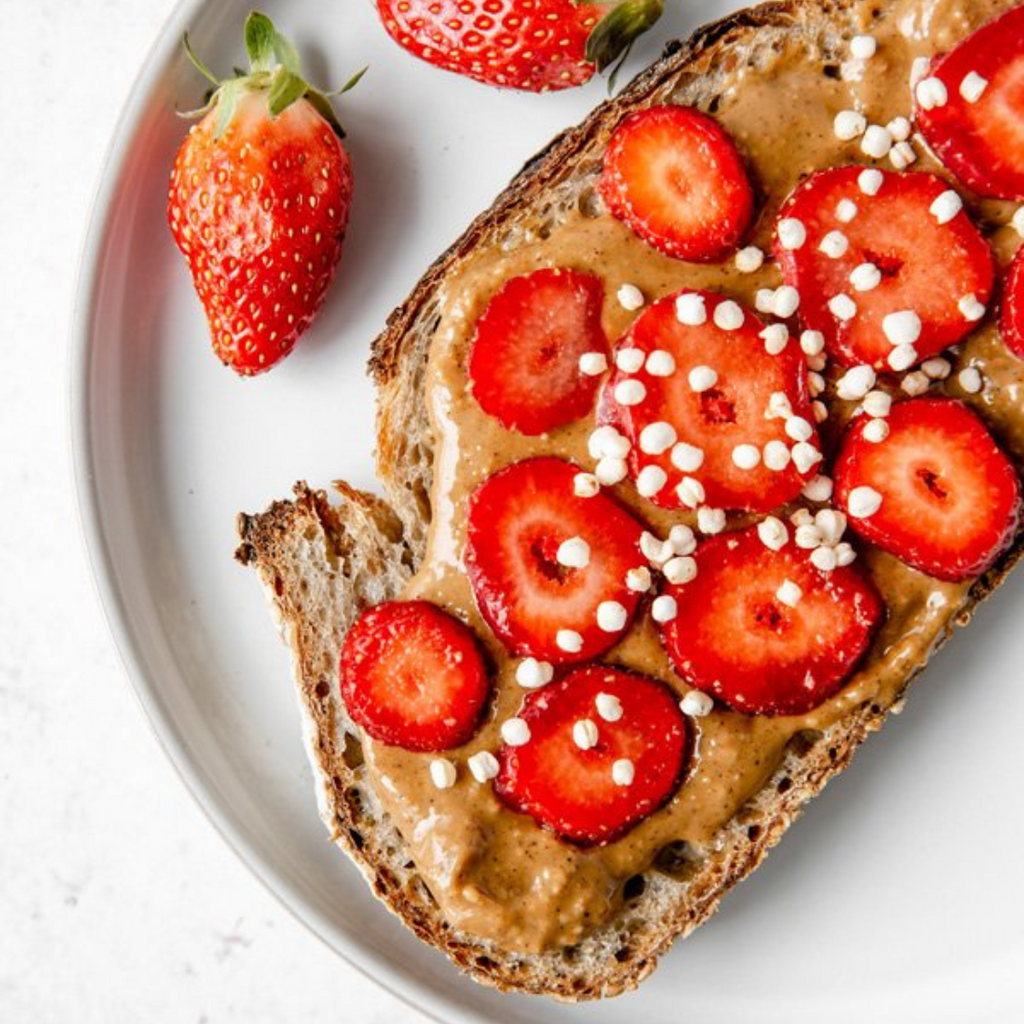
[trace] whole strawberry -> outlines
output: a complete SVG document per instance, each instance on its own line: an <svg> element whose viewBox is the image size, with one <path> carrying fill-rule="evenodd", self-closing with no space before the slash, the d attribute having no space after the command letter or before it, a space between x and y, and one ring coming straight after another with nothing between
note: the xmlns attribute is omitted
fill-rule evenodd
<svg viewBox="0 0 1024 1024"><path fill-rule="evenodd" d="M629 0L598 2L587 0L376 0L379 14L389 34L409 52L431 64L490 85L540 92L582 85L596 72L625 59L633 40L659 20L665 0Z"/></svg>
<svg viewBox="0 0 1024 1024"><path fill-rule="evenodd" d="M186 258L210 325L214 350L220 360L245 377L263 372L288 354L319 311L340 259L352 195L351 163L329 100L302 80L297 52L265 16L253 11L247 19L244 34L251 70L220 82L193 54L186 36L185 47L194 64L216 86L210 100L179 149L171 178L168 200L168 220L175 241Z"/></svg>

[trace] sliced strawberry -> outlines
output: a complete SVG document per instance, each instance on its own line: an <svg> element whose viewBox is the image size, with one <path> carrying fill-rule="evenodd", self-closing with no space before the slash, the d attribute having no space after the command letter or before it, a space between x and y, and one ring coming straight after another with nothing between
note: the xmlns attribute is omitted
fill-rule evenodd
<svg viewBox="0 0 1024 1024"><path fill-rule="evenodd" d="M1012 263L1006 279L1000 325L1003 339L1008 348L1019 357L1024 358L1024 245L1018 251Z"/></svg>
<svg viewBox="0 0 1024 1024"><path fill-rule="evenodd" d="M941 225L931 207L950 186L933 175L921 173L902 174L880 171L882 184L874 196L861 189L863 168L846 167L814 173L791 194L780 212L780 219L799 221L807 238L798 248L786 248L779 239L774 248L785 281L800 292L800 315L805 327L823 332L829 353L846 365L867 364L887 370L896 343L912 344L915 363L932 357L970 332L976 324L960 304L970 296L984 306L993 292L994 266L990 248L962 209ZM848 319L830 303L836 296L846 296L857 309ZM919 331L885 318L900 313L918 317Z"/></svg>
<svg viewBox="0 0 1024 1024"><path fill-rule="evenodd" d="M633 479L641 482L645 467L659 466L667 480L653 495L641 490L657 505L673 508L694 506L676 490L688 477L697 480L704 489L703 505L766 512L797 496L807 479L815 473L814 463L803 462L808 452L816 459L818 440L807 392L807 366L798 345L791 339L776 356L768 353L760 333L764 326L754 314L714 293L685 290L648 306L618 343L615 353L637 348L643 355L643 367L633 374L618 368L604 385L597 418L623 432L630 441L629 468ZM743 324L733 330L716 325L716 312L724 305ZM744 469L736 460L739 446L756 448L757 464ZM680 323L676 302L693 303L697 314L686 319L705 321L696 325ZM623 404L622 397L634 400L620 385L631 380L642 385L642 398L634 404ZM667 375L650 373L648 357L658 351L664 366L675 366ZM664 448L651 440L651 427L676 441ZM798 442L804 446L797 453L798 468L790 456ZM780 395L785 398L778 415L772 410ZM783 447L784 465L773 458ZM706 387L709 369L716 377L713 384Z"/></svg>
<svg viewBox="0 0 1024 1024"><path fill-rule="evenodd" d="M851 526L861 535L920 571L943 580L960 581L983 573L1010 544L1017 528L1020 510L1020 487L1016 472L978 417L959 401L945 398L921 398L894 405L888 418L889 435L880 443L864 439L865 417L853 423L843 440L834 470L836 499L849 513Z"/></svg>
<svg viewBox="0 0 1024 1024"><path fill-rule="evenodd" d="M601 325L603 285L597 276L562 268L540 270L508 280L492 298L477 323L467 366L473 393L483 410L498 419L506 428L528 435L538 435L590 413L600 378L582 372L579 358L590 351L606 355L609 347Z"/></svg>
<svg viewBox="0 0 1024 1024"><path fill-rule="evenodd" d="M628 116L614 133L608 145L598 189L610 211L649 244L672 257L694 261L714 261L736 247L752 220L755 199L743 163L731 138L712 118L684 106L654 106Z"/></svg>
<svg viewBox="0 0 1024 1024"><path fill-rule="evenodd" d="M496 634L512 652L559 664L591 658L612 646L627 628L640 597L626 586L627 571L646 563L638 549L642 526L627 512L602 493L586 498L575 495L574 478L580 468L560 459L545 457L516 463L493 475L474 492L469 501L465 563L478 608ZM579 538L587 548L584 565L573 566L559 561L558 552L564 542ZM611 601L622 607L603 619L606 627L619 616L620 628L606 629L598 625L598 606Z"/></svg>
<svg viewBox="0 0 1024 1024"><path fill-rule="evenodd" d="M972 34L949 53L934 61L928 74L941 82L944 88L936 92L929 83L917 85L915 118L920 131L944 164L968 186L982 195L1024 201L1024 6L1017 6Z"/></svg>
<svg viewBox="0 0 1024 1024"><path fill-rule="evenodd" d="M428 601L393 601L374 606L362 614L346 636L340 664L342 698L351 717L373 738L387 744L417 751L432 751L458 747L473 737L492 689L487 672L471 630Z"/></svg>
<svg viewBox="0 0 1024 1024"><path fill-rule="evenodd" d="M670 799L680 784L689 753L688 728L673 692L660 680L596 664L574 670L560 680L528 695L518 716L529 725L530 739L521 746L503 746L498 753L500 768L495 784L496 793L506 804L576 844L587 845L606 843L619 837ZM602 693L616 699L623 713L614 722L606 721L597 710L597 698ZM590 721L596 728L596 744L582 750L573 733L578 722Z"/></svg>
<svg viewBox="0 0 1024 1024"><path fill-rule="evenodd" d="M663 643L675 670L692 686L715 695L734 710L750 714L791 715L807 713L837 692L862 656L884 614L884 605L872 583L851 564L824 572L813 566L809 554L789 538L778 551L764 545L755 526L704 541L696 550L697 577L691 582L665 589L677 602L678 616L660 626Z"/></svg>

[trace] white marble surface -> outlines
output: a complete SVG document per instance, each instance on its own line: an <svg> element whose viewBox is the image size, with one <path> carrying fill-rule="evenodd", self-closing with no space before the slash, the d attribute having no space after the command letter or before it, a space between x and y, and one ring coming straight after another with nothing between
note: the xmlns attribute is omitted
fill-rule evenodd
<svg viewBox="0 0 1024 1024"><path fill-rule="evenodd" d="M152 1022L280 1022L377 1024L426 1021L348 966L307 932L252 879L204 818L170 768L137 708L98 608L78 533L67 448L67 334L77 261L96 177L116 118L143 54L172 6L172 0L0 0L0 21L6 32L0 187L0 332L6 364L0 372L0 595L0 1022L15 1024ZM740 924L775 920L785 902L791 916L834 894L810 861L834 845L851 847L842 864L850 887L866 877L893 911L881 933L868 900L855 926L894 966L907 960L925 993L938 985L912 955L928 934L948 935L961 968L944 972L960 996L928 1019L1009 1020L1020 1001L1020 973L992 955L987 975L978 965L993 944L1015 956L1013 904L1020 817L1004 814L1009 786L987 785L962 797L952 814L940 788L919 785L912 805L909 786L960 742L957 688L965 678L995 694L1000 707L1019 706L1016 607L1007 595L975 626L972 646L961 640L930 674L932 697L880 736L873 759L839 783L803 829L808 841L780 851L746 890L754 892ZM962 837L983 831L1007 865L1002 879L992 865L971 877L971 899L949 904L935 896L935 845L962 850ZM975 772L999 772L997 750L1015 749L1019 718L997 715L965 752ZM893 839L884 857L898 869L883 881L868 877L873 833ZM976 655L998 650L1008 670L982 673ZM742 928L719 940L757 962L761 951L745 947ZM711 0L688 0L686 18L706 16ZM983 995L990 1011L956 1015ZM749 1019L771 1019L759 1001L753 1001ZM877 799L893 777L901 780L888 799Z"/></svg>
<svg viewBox="0 0 1024 1024"><path fill-rule="evenodd" d="M77 260L93 187L115 119L143 55L172 5L170 0L94 0L90 2L0 0L0 18L7 38L0 166L0 326L5 364L0 374L0 489L4 497L0 535L0 955L0 1020L13 1024L152 1022L388 1022L425 1020L346 965L303 928L251 878L203 817L168 765L135 705L94 596L78 534L67 453L66 342Z"/></svg>

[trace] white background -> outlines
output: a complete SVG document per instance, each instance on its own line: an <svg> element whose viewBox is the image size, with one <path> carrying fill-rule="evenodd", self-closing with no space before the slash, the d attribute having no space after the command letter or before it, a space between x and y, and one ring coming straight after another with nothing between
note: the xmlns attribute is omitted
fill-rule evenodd
<svg viewBox="0 0 1024 1024"><path fill-rule="evenodd" d="M208 824L169 767L132 697L94 597L77 528L67 449L67 335L78 253L107 140L144 54L171 8L170 0L0 0L4 45L0 129L0 491L0 1022L155 1022L391 1022L424 1020L357 973L294 921L249 875ZM885 1006L914 1007L913 1020L1008 1020L1020 997L1018 909L1005 901L1020 848L1018 766L1006 758L1019 747L1019 724L1001 709L1020 706L1019 610L1024 579L1018 577L937 665L908 714L890 724L855 770L837 781L794 836L690 944L690 950L729 949L744 972L753 967L779 979L778 991L742 991L742 972L728 995L746 997L744 1020L781 1021L786 1001L829 1012L841 977ZM448 155L474 142L457 132L413 153L391 137L393 151L416 171L441 155L466 177L451 184L466 208L442 233L450 239L531 151L501 153L483 169ZM775 966L776 952L812 948L827 962L830 943L860 955L815 976L805 976L797 959ZM661 40L706 18L719 3L689 0L644 48L633 66L654 55ZM387 260L372 269L349 266L350 279L392 290L396 302L412 281L385 280ZM703 978L679 973L674 991L666 968L655 982L680 1009ZM544 111L567 123L603 94L597 86ZM370 0L323 0L337 18ZM372 211L362 209L356 230L372 231ZM752 936L777 935L777 948L751 942ZM437 249L414 254L421 268ZM852 930L858 943L838 941Z"/></svg>

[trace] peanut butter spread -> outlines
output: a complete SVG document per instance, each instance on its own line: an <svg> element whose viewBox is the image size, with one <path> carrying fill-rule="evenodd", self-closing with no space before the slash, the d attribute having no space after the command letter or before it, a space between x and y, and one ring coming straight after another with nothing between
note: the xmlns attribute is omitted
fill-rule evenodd
<svg viewBox="0 0 1024 1024"><path fill-rule="evenodd" d="M752 308L755 290L782 283L774 263L743 275L732 264L698 265L662 257L604 211L583 184L582 199L550 225L519 228L504 245L483 246L464 259L443 283L441 320L432 341L426 390L435 441L432 517L426 559L402 596L431 600L469 623L492 659L496 674L493 710L471 743L448 755L459 771L453 787L439 790L430 779L430 756L366 741L367 760L375 790L409 846L409 853L448 921L457 929L511 951L534 952L575 943L616 914L627 878L650 868L660 850L681 841L697 852L713 848L718 834L778 769L792 740L805 731L822 731L865 703L890 707L956 614L970 588L929 578L860 542L859 563L868 569L888 605L888 617L862 665L837 695L806 716L776 718L738 715L720 707L695 722L696 748L686 779L669 803L609 846L583 849L569 844L498 802L490 785L476 782L465 764L471 753L500 747L499 726L519 710L526 692L514 680L517 661L504 650L479 615L461 560L465 538L465 502L477 485L506 464L540 454L555 455L594 468L585 443L594 426L592 417L537 439L508 432L480 409L469 392L465 364L474 324L494 292L509 278L542 267L565 266L600 274L605 284L604 328L610 340L619 337L638 314L621 308L615 294L626 281L641 289L648 302L685 287L718 290ZM914 58L947 50L981 24L1013 5L1005 0L871 0L854 5L833 44L837 61L826 66L800 33L787 33L775 47L727 71L714 114L735 139L764 198L751 242L768 251L777 207L803 176L817 168L868 162L856 142L840 142L832 131L835 113L855 108L880 125L911 112L909 79ZM974 405L1018 464L1024 459L1024 423L1020 401L1024 364L1005 352L990 311L977 330L950 356L954 373L937 388ZM643 613L604 660L663 679L682 696L687 687L671 669L648 613ZM968 208L1005 267L1020 239L1009 225L1014 206L968 199ZM655 534L663 537L674 522L695 523L692 513L664 511L641 498L628 480L613 490ZM828 448L854 405L829 398L831 416L821 429ZM849 53L851 37L872 34L878 47L871 59L857 60ZM977 366L985 383L980 393L968 395L958 382L959 369ZM658 88L651 102L685 101L683 80L670 80ZM945 173L916 140L917 169ZM566 171L593 178L598 161ZM730 529L745 520L731 515Z"/></svg>

